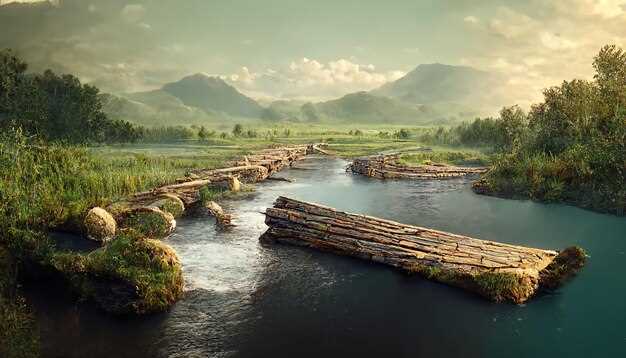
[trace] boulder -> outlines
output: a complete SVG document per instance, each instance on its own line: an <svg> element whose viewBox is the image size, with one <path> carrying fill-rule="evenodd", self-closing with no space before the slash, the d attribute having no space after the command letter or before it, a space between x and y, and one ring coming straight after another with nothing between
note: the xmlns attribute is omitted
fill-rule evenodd
<svg viewBox="0 0 626 358"><path fill-rule="evenodd" d="M177 195L167 193L161 195L158 200L149 205L160 209L165 212L170 213L175 218L181 217L185 210L185 206L183 202Z"/></svg>
<svg viewBox="0 0 626 358"><path fill-rule="evenodd" d="M173 232L176 226L176 222L173 215L156 207L138 207L121 214L120 227L132 229L141 234L147 237L157 239L166 237Z"/></svg>
<svg viewBox="0 0 626 358"><path fill-rule="evenodd" d="M110 240L115 236L117 225L115 220L111 214L104 209L99 207L93 207L87 214L84 220L84 226L86 235L89 239L100 242L105 242Z"/></svg>

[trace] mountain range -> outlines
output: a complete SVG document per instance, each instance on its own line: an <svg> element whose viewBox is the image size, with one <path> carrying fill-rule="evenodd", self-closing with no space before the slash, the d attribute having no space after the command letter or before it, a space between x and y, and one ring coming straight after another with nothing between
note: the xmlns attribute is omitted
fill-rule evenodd
<svg viewBox="0 0 626 358"><path fill-rule="evenodd" d="M385 124L389 123L444 124L490 114L504 104L504 100L494 94L501 80L497 75L467 67L438 64L428 64L419 66L401 78L368 92L363 91L349 94L337 99L315 103L285 100L275 101L266 106L245 95L219 77L202 74L194 74L175 82L165 84L161 89L151 91L116 95L102 94L105 112L114 118L128 120L144 125L187 125L244 118L258 118L270 121L341 121L355 123Z"/></svg>

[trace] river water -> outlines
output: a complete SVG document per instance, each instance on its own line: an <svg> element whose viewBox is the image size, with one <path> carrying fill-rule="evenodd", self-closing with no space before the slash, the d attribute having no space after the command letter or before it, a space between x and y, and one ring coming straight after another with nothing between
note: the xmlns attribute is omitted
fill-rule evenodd
<svg viewBox="0 0 626 358"><path fill-rule="evenodd" d="M278 175L294 179L296 183L266 182L259 185L253 199L226 203L225 207L236 213L236 228L229 231L216 231L213 218L201 217L181 219L176 233L167 240L177 251L183 263L187 289L186 297L166 313L140 318L118 318L108 316L87 304L76 303L52 287L28 288L27 295L34 306L40 324L44 357L352 357L626 357L626 220L562 205L549 205L479 196L471 192L469 179L438 181L381 181L348 174L343 170L347 162L337 159L311 158L297 164L301 169L287 169ZM340 209L502 242L554 249L579 244L590 254L588 264L576 278L554 293L540 295L524 305L495 304L461 290L403 274L385 266L301 248L280 245L262 246L257 239L265 229L262 212L279 194L319 203Z"/></svg>

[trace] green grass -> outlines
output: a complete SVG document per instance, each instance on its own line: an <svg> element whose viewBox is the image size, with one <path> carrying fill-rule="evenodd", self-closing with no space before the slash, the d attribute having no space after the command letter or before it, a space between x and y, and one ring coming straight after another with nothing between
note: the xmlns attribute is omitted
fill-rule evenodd
<svg viewBox="0 0 626 358"><path fill-rule="evenodd" d="M53 267L64 275L79 293L85 298L91 299L99 303L101 307L107 311L118 314L132 313L139 314L165 311L180 298L183 292L182 268L173 249L157 240L149 239L142 234L133 230L123 230L107 245L88 254L68 253L54 253L51 260ZM108 289L108 284L122 288L117 290ZM102 282L106 283L102 289ZM121 290L125 294L118 294Z"/></svg>
<svg viewBox="0 0 626 358"><path fill-rule="evenodd" d="M137 241L138 246L123 238L119 238L90 257L77 254L57 252L46 236L47 231L68 223L79 223L89 208L96 206L105 207L111 203L120 201L131 194L174 182L192 169L225 167L229 161L256 150L273 146L325 142L329 144L329 151L346 158L388 151L409 151L421 145L412 139L401 140L379 135L380 129L358 128L360 135L351 135L346 131L307 127L291 130L288 135L250 138L233 137L170 144L148 145L144 144L86 147L33 143L18 132L4 133L0 137L0 242L17 257L52 267L70 276L77 272L85 275L88 271L130 282L141 288L144 306L137 308L136 312L147 312L162 309L176 295L164 287L164 282L171 282L172 272L161 277L159 265L147 267L132 258L134 250L145 249L144 241ZM239 193L204 188L201 194L203 201L245 197L254 189L245 185ZM435 148L429 159L444 158L446 148ZM86 290L83 294L90 294L79 278L77 286ZM159 293L165 296L159 299Z"/></svg>

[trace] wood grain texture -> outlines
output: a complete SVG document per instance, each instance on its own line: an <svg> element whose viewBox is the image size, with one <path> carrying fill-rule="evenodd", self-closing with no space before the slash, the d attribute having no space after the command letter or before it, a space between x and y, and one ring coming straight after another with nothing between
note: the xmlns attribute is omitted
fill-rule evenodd
<svg viewBox="0 0 626 358"><path fill-rule="evenodd" d="M410 273L419 273L429 278L471 290L496 301L526 302L541 286L541 273L560 255L557 251L540 249L483 240L436 230L414 226L368 216L343 212L324 206L279 196L272 208L266 209L266 223L270 228L260 237L263 242L278 242L309 247L378 262L399 268Z"/></svg>

